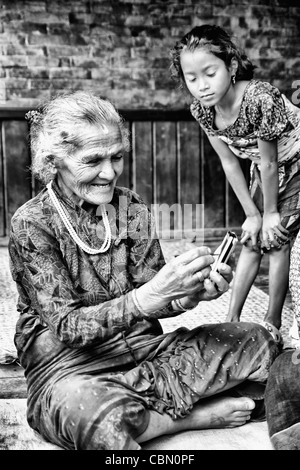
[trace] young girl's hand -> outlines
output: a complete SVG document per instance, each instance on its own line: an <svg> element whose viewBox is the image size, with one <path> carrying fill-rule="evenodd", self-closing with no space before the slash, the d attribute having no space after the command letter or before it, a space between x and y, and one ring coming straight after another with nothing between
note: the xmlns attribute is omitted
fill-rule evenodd
<svg viewBox="0 0 300 470"><path fill-rule="evenodd" d="M265 213L263 217L262 232L262 238L263 244L268 250L272 247L280 248L280 247L288 238L287 236L289 232L282 226L281 221L280 215L277 211L272 213Z"/></svg>
<svg viewBox="0 0 300 470"><path fill-rule="evenodd" d="M256 215L252 216L248 216L242 226L242 233L240 241L242 244L246 244L250 241L252 246L252 250L259 252L258 243L258 236L262 226L262 220L261 216L258 212Z"/></svg>

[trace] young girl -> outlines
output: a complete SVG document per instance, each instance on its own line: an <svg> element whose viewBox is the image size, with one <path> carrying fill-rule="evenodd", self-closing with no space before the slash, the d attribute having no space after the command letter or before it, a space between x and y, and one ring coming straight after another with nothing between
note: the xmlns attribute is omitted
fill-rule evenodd
<svg viewBox="0 0 300 470"><path fill-rule="evenodd" d="M244 210L246 218L242 226L242 233L240 241L243 245L236 271L227 321L238 321L245 301L258 272L262 256L266 250L269 254L269 303L263 324L280 339L281 314L288 287L290 248L300 226L300 110L296 107L276 88L269 83L253 79L254 66L244 53L234 43L226 32L221 27L210 25L202 25L193 29L178 42L172 52L172 67L175 75L180 82L195 98L191 106L191 113L205 131L212 146L219 156L225 173ZM250 191L239 163L239 158L248 158L252 161Z"/></svg>

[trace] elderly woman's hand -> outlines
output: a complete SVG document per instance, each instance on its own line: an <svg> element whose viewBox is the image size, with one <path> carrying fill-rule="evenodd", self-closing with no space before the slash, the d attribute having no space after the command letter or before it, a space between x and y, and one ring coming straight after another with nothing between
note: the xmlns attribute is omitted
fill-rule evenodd
<svg viewBox="0 0 300 470"><path fill-rule="evenodd" d="M203 300L211 300L216 299L226 292L228 291L231 282L233 278L232 269L228 264L223 263L218 267L219 272L215 271L210 272L209 278L205 279L203 283L204 289L198 293L200 294L196 297L197 303Z"/></svg>
<svg viewBox="0 0 300 470"><path fill-rule="evenodd" d="M194 307L201 301L207 301L215 299L219 297L224 293L228 291L230 283L233 278L232 270L230 266L226 264L220 264L219 269L218 267L219 272L213 271L210 272L209 277L204 280L203 285L203 289L196 294L192 296L188 296L181 299L180 302L184 308L189 309Z"/></svg>
<svg viewBox="0 0 300 470"><path fill-rule="evenodd" d="M181 298L186 296L191 297L200 293L204 288L208 296L212 294L212 282L204 286L204 281L210 277L211 267L215 260L208 247L200 247L188 251L171 260L155 275L153 279L136 290L136 300L144 312L149 313L162 308L168 304L172 300ZM227 281L221 281L219 275L215 275L216 280L220 285L222 289L222 283ZM212 281L215 281L213 273L213 277Z"/></svg>

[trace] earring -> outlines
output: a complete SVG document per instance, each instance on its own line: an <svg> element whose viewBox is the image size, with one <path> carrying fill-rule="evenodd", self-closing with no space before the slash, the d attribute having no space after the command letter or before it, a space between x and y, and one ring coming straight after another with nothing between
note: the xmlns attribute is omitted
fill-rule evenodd
<svg viewBox="0 0 300 470"><path fill-rule="evenodd" d="M52 156L50 157L48 157L49 162L48 160L49 167L48 167L50 171L52 174L56 174L57 173L57 169L54 163L54 160Z"/></svg>
<svg viewBox="0 0 300 470"><path fill-rule="evenodd" d="M236 75L234 75L236 74L232 75L232 81L233 85L235 85L236 79Z"/></svg>

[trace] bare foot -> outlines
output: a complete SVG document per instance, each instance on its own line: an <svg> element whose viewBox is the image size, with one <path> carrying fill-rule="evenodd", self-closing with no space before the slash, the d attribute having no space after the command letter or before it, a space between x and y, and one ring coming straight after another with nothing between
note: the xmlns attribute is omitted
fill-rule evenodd
<svg viewBox="0 0 300 470"><path fill-rule="evenodd" d="M270 321L266 320L262 321L264 322L258 322L266 328L273 338L276 343L282 343L282 337L280 332L277 326Z"/></svg>
<svg viewBox="0 0 300 470"><path fill-rule="evenodd" d="M271 317L266 316L264 319L264 323L265 322L274 326L275 326L276 329L280 330L281 326L281 319L275 319Z"/></svg>
<svg viewBox="0 0 300 470"><path fill-rule="evenodd" d="M166 414L161 415L154 411L150 411L150 418L148 427L142 435L138 436L137 442L143 442L165 434L175 434L173 433L189 430L213 429L222 428L231 428L244 425L250 418L251 412L255 407L255 402L251 399L247 397L216 397L205 399L196 404L190 414L184 418L173 420Z"/></svg>
<svg viewBox="0 0 300 470"><path fill-rule="evenodd" d="M200 402L196 405L187 419L189 420L190 429L228 428L244 425L251 417L251 412L255 407L255 402L251 399L247 397L214 397L216 398L207 399Z"/></svg>

